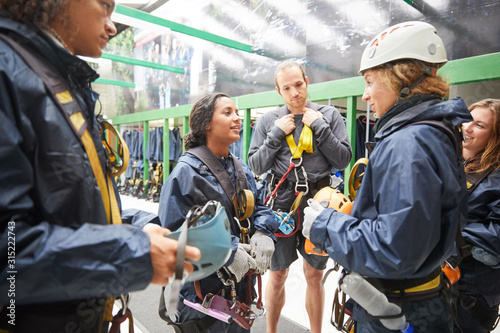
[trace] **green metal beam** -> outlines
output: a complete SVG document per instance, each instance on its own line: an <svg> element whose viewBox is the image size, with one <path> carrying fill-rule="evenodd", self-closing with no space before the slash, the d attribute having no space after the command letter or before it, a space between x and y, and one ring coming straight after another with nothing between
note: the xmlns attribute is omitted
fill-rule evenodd
<svg viewBox="0 0 500 333"><path fill-rule="evenodd" d="M101 58L132 65L139 66L156 69L177 73L184 74L184 68L170 66L157 63L141 60L133 58L116 55L111 54L103 52Z"/></svg>
<svg viewBox="0 0 500 333"><path fill-rule="evenodd" d="M131 82L129 82L113 80L99 78L94 81L95 83L111 85L120 86L124 87L135 88L135 83Z"/></svg>
<svg viewBox="0 0 500 333"><path fill-rule="evenodd" d="M121 5L117 5L115 11L116 13L147 22L171 29L171 30L215 43L245 52L252 53L252 46L233 40L190 27L174 22L131 8Z"/></svg>
<svg viewBox="0 0 500 333"><path fill-rule="evenodd" d="M145 121L149 121L167 118L189 117L192 105L183 105L166 109L154 110L150 111L138 112L131 114L123 115L112 118L113 124L120 124L135 123Z"/></svg>
<svg viewBox="0 0 500 333"><path fill-rule="evenodd" d="M500 79L500 53L493 53L474 57L466 58L450 61L438 70L438 75L448 79L450 84L456 85L491 80L495 80Z"/></svg>

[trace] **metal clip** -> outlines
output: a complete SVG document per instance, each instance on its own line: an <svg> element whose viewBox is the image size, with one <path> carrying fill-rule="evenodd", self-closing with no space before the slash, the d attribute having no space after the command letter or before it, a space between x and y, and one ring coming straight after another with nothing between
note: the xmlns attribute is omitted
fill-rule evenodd
<svg viewBox="0 0 500 333"><path fill-rule="evenodd" d="M122 315L126 313L129 305L130 303L131 295L130 293L120 294L120 300L122 304L122 309L120 310L122 314Z"/></svg>
<svg viewBox="0 0 500 333"><path fill-rule="evenodd" d="M297 169L296 167L294 170L296 180L295 187L295 192L300 192L300 188L304 188L304 195L306 195L309 191L308 181L307 174L303 166L300 167L300 168L304 177L304 183L302 184L299 179Z"/></svg>

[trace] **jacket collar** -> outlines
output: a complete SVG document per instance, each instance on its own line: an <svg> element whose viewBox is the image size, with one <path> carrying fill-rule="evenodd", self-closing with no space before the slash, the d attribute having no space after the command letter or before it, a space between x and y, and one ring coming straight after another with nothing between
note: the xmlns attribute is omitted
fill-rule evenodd
<svg viewBox="0 0 500 333"><path fill-rule="evenodd" d="M381 123L382 124L373 129L376 130L375 140L380 140L403 127L415 122L426 120L441 120L445 119L451 122L453 126L457 126L464 122L471 121L472 118L468 109L463 100L459 97L446 101L441 101L440 97L431 95L417 95L400 104L397 105L387 112L379 121L379 122L387 115L389 115L388 119Z"/></svg>

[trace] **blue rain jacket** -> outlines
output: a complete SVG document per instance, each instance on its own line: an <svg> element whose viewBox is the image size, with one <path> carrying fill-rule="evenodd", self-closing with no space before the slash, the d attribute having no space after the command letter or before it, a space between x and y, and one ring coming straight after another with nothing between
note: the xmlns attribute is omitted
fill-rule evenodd
<svg viewBox="0 0 500 333"><path fill-rule="evenodd" d="M217 179L205 165L198 158L186 152L180 158L176 166L168 178L162 189L159 205L159 216L162 226L174 231L180 228L189 210L196 205L202 205L211 200L219 201L225 208L231 222L233 252L226 266L231 264L240 239L240 231L234 219L235 214L233 205L225 193ZM254 193L255 203L255 210L250 218L251 226L251 236L257 229L277 241L272 231L278 228L279 224L275 219L270 209L260 201L262 187L258 188L253 175L248 167L243 161L239 160L245 172L250 192ZM200 281L203 295L208 292L215 293L223 286L216 274L214 274ZM193 283L186 283L181 290L182 296L193 302L197 301ZM236 180L235 170L232 161L224 160L225 168L228 172L234 184ZM244 302L246 293L246 283L242 280L237 286L238 295Z"/></svg>
<svg viewBox="0 0 500 333"><path fill-rule="evenodd" d="M458 163L453 143L442 130L428 125L416 125L402 128L411 123L428 119L449 119L455 126L472 119L464 102L459 98L444 102L439 99L427 100L411 107L398 114L382 127L375 137L377 144L371 155L361 186L355 199L351 215L340 213L332 209L325 209L314 222L311 229L311 242L327 251L331 258L347 269L368 277L391 279L403 279L423 277L431 273L452 253L458 224L465 225L467 213L467 203L465 177L462 166Z"/></svg>
<svg viewBox="0 0 500 333"><path fill-rule="evenodd" d="M146 233L131 225L118 225L108 226L100 191L96 183L89 160L81 142L73 132L68 123L47 94L41 80L9 46L0 41L0 254L2 264L0 274L0 304L8 304L9 272L15 271L15 301L19 314L21 305L55 302L116 295L121 293L145 288L152 279L153 271L150 255L150 241ZM105 157L93 113L97 95L90 88L90 82L97 78L97 74L83 61L57 46L48 37L22 24L14 22L0 14L0 29L14 37L19 34L27 38L40 57L46 57L59 71L67 81L71 91L84 113L104 171ZM142 223L153 220L157 217L153 214L142 215L130 211L126 219Z"/></svg>
<svg viewBox="0 0 500 333"><path fill-rule="evenodd" d="M473 246L478 246L495 255L500 256L500 170L497 170L486 177L468 197L469 208L467 224L461 232L467 242ZM500 304L500 285L498 282L500 279L500 264L492 267L487 266L477 260L464 261L459 267L462 275L458 283L459 287L464 290L467 294L476 296L483 295L487 301L491 306Z"/></svg>

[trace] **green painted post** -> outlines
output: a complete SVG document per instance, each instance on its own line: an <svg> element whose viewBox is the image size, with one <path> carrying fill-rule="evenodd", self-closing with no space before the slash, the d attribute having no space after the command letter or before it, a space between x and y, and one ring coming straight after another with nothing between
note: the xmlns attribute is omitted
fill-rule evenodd
<svg viewBox="0 0 500 333"><path fill-rule="evenodd" d="M170 162L169 154L170 148L169 150L170 145L169 138L170 138L169 119L165 117L164 121L163 134L163 183L165 182L167 178L170 173L170 165L169 160Z"/></svg>
<svg viewBox="0 0 500 333"><path fill-rule="evenodd" d="M348 96L347 99L347 119L346 126L352 149L352 157L351 161L347 167L344 172L344 194L349 197L349 189L348 182L352 168L355 162L355 158L356 150L355 152L356 140L356 122L357 102L357 98L354 96Z"/></svg>
<svg viewBox="0 0 500 333"><path fill-rule="evenodd" d="M251 109L248 108L244 110L243 132L243 160L246 164L248 161L248 152L250 144L251 138Z"/></svg>
<svg viewBox="0 0 500 333"><path fill-rule="evenodd" d="M149 137L149 121L144 121L143 124L143 162L144 168L143 166L144 175L143 173L144 188L145 190L146 183L149 179L149 161L147 157L147 149Z"/></svg>

